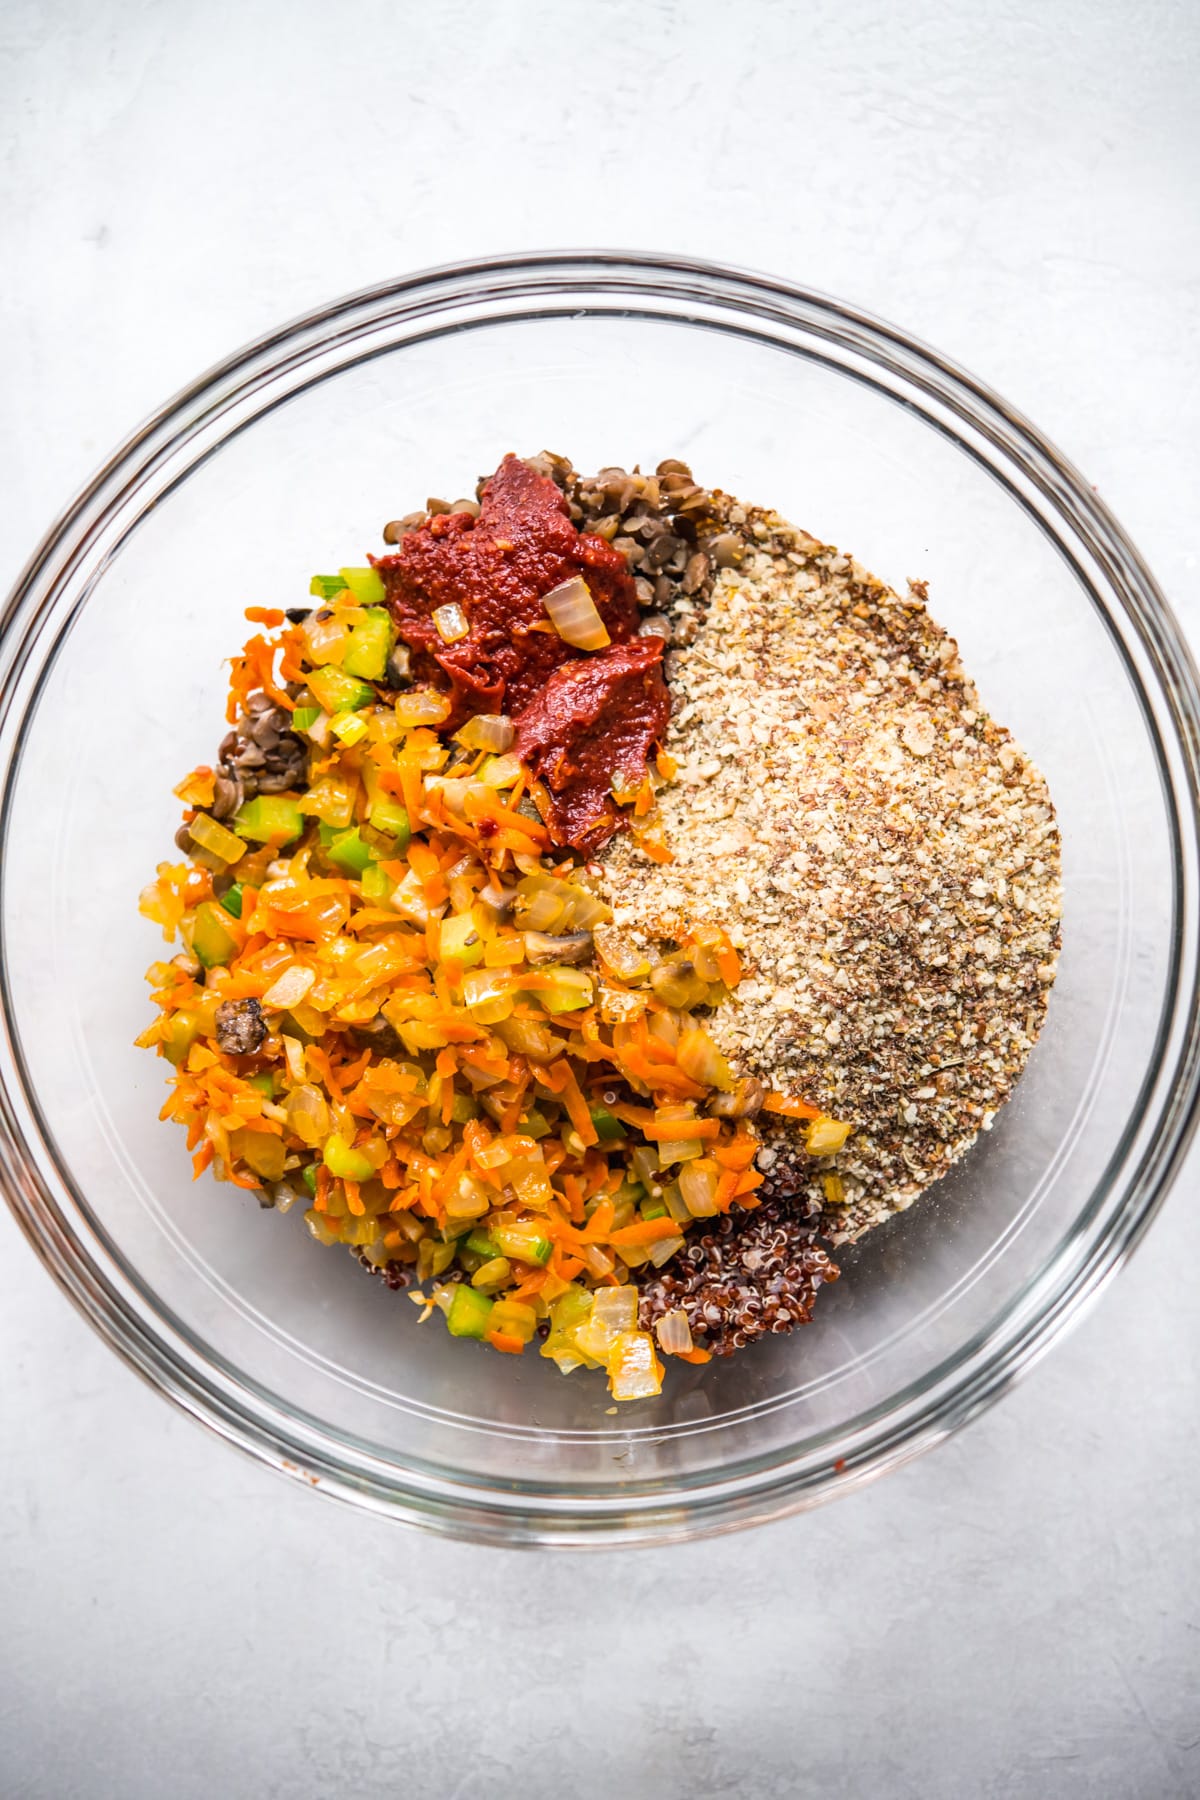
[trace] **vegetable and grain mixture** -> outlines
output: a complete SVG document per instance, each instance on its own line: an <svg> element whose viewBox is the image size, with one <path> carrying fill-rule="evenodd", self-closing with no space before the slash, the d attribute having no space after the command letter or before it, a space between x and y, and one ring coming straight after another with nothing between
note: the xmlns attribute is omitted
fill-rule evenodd
<svg viewBox="0 0 1200 1800"><path fill-rule="evenodd" d="M505 459L472 500L436 501L384 528L389 554L312 580L308 606L247 612L258 631L233 663L228 723L215 766L197 768L175 789L185 807L177 863L162 863L140 906L184 951L148 971L159 1015L139 1040L174 1065L165 1116L186 1127L196 1175L208 1168L282 1212L300 1202L308 1229L444 1317L449 1332L515 1355L532 1345L561 1370L604 1368L616 1400L657 1395L666 1355L697 1363L808 1321L820 1286L838 1277L827 1250L905 1207L988 1127L1024 1064L1043 1019L1058 948L1059 842L1045 783L1004 730L988 718L916 586L903 601L828 545L695 482L683 463L581 477L564 458Z"/></svg>

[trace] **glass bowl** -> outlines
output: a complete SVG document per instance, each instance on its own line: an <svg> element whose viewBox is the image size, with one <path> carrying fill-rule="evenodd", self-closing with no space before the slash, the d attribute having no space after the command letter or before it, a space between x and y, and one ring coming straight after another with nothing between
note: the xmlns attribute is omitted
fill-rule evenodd
<svg viewBox="0 0 1200 1800"><path fill-rule="evenodd" d="M3 1017L0 1159L8 1201L46 1265L101 1334L148 1380L232 1443L312 1487L384 1514L481 1541L576 1545L689 1538L810 1506L903 1462L965 1422L1032 1362L1122 1263L1161 1200L1189 1141L1197 1092L1197 685L1191 662L1153 578L1091 489L1018 414L936 353L849 306L783 283L697 263L589 252L491 260L415 276L337 302L254 344L199 380L129 438L48 533L7 605L0 665ZM179 1130L158 1123L164 1068L132 1043L151 1015L141 975L162 941L136 911L138 889L169 850L179 811L170 786L223 735L224 658L242 642L244 606L295 604L313 569L378 550L382 522L435 494L460 494L507 449L564 451L582 468L684 457L703 481L766 505L844 547L894 586L920 576L986 700L1047 773L1062 825L1065 866L1064 952L1046 1028L1012 1104L964 1162L910 1211L839 1256L845 1279L822 1295L813 1326L704 1368L673 1364L663 1397L612 1411L603 1382L454 1342L351 1262L314 1244L297 1218L261 1213L237 1189L192 1181Z"/></svg>

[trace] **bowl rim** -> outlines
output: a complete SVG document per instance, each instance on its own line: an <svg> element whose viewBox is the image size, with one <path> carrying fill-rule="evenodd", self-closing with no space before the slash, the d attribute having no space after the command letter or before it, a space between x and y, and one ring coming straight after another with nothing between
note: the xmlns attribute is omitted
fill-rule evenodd
<svg viewBox="0 0 1200 1800"><path fill-rule="evenodd" d="M787 332L815 337L848 374L923 395L922 416L987 468L1062 550L1117 641L1159 761L1174 858L1172 967L1156 1051L1142 1090L1150 1118L1131 1123L1069 1239L1095 1214L1101 1196L1121 1195L1100 1233L1062 1270L1068 1240L998 1323L917 1382L922 1402L901 1412L894 1396L833 1462L813 1469L787 1451L687 1485L594 1495L462 1479L385 1460L278 1405L214 1364L199 1369L136 1303L129 1283L82 1238L27 1144L52 1141L25 1073L11 1002L0 911L0 1187L34 1250L81 1313L131 1367L194 1418L267 1465L330 1495L389 1517L480 1542L571 1547L647 1544L709 1535L806 1508L864 1484L935 1445L1001 1395L1091 1303L1130 1255L1167 1195L1195 1132L1200 1098L1200 985L1197 818L1200 813L1200 680L1167 601L1128 536L1082 476L1023 415L952 360L864 309L782 279L704 260L619 250L550 250L499 255L432 267L343 296L259 337L197 377L130 433L50 525L0 611L0 745L3 749L2 841L19 772L23 724L74 614L54 618L56 603L90 555L101 560L74 609L83 605L115 546L136 517L137 495L188 445L192 459L165 491L264 409L254 400L280 372L306 367L320 352L366 346L351 362L398 346L369 347L370 333L390 325L432 328L570 312L617 312L713 327L787 348ZM1133 636L1123 640L1096 581L1113 593Z"/></svg>

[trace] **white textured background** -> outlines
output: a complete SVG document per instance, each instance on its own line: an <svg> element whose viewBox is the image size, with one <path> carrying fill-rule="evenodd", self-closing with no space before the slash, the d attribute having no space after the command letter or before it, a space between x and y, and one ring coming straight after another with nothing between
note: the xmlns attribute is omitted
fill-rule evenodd
<svg viewBox="0 0 1200 1800"><path fill-rule="evenodd" d="M589 3L258 0L4 0L0 8L0 578L8 581L53 513L129 426L202 368L263 329L335 294L415 267L484 251L593 242L709 254L824 287L879 311L956 356L1029 413L1098 484L1199 636L1200 10L1192 3L1072 0ZM235 1456L144 1390L90 1334L3 1215L0 1235L0 1795L27 1800L300 1800L318 1796L606 1800L1086 1796L1167 1800L1200 1793L1199 1240L1194 1163L1128 1274L1022 1388L951 1445L857 1498L758 1533L668 1552L533 1559L422 1539L322 1505Z"/></svg>

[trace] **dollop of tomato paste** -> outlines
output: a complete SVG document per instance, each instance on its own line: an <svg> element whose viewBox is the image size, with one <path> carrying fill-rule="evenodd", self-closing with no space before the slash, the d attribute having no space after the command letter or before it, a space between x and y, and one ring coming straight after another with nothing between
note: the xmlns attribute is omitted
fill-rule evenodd
<svg viewBox="0 0 1200 1800"><path fill-rule="evenodd" d="M478 519L464 512L436 515L404 537L396 553L377 562L400 639L435 663L451 681L463 716L478 711L504 712L513 717L539 692L554 669L581 654L557 636L542 605L542 597L565 580L582 575L614 644L635 636L639 617L635 587L623 556L601 537L579 533L569 518L567 502L555 483L510 453L484 487ZM471 628L467 636L445 643L431 615L451 603L461 607Z"/></svg>
<svg viewBox="0 0 1200 1800"><path fill-rule="evenodd" d="M550 829L555 842L572 845L587 854L599 849L628 820L616 804L612 788L627 792L638 789L645 777L652 745L664 738L670 715L670 698L662 674L663 639L643 637L559 667L518 718L514 750L548 790L551 804Z"/></svg>
<svg viewBox="0 0 1200 1800"><path fill-rule="evenodd" d="M404 537L396 553L377 561L398 635L416 654L416 672L421 679L448 681L456 703L450 726L475 712L506 713L516 725L515 752L547 790L550 800L549 826L554 841L591 855L628 821L612 793L640 788L653 744L664 740L671 701L662 673L663 639L638 636L637 592L623 556L599 536L580 533L571 522L565 498L553 481L509 454L483 489L478 518L466 513L437 514ZM546 613L542 598L560 583L582 575L613 643L605 651L583 652L558 637ZM469 627L465 636L447 644L432 617L439 608L460 607Z"/></svg>

